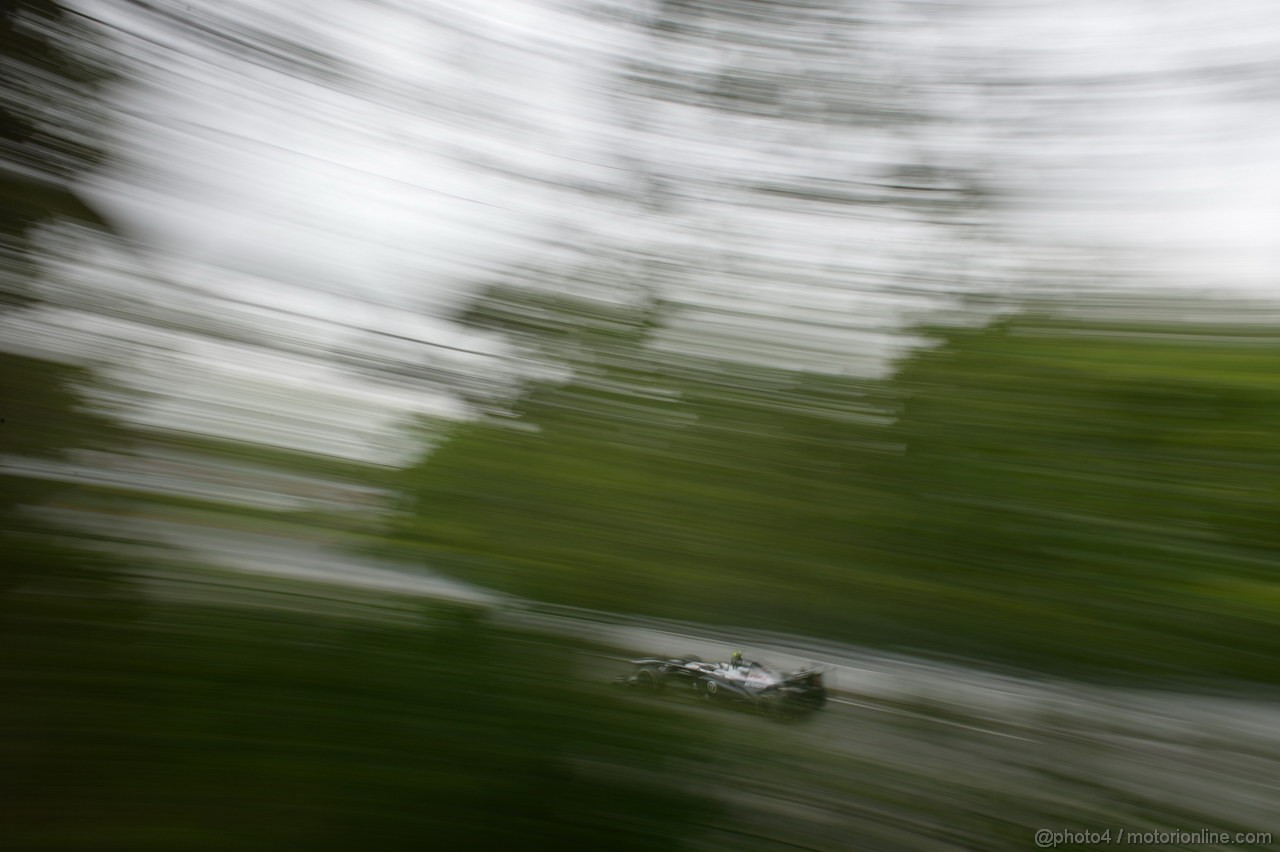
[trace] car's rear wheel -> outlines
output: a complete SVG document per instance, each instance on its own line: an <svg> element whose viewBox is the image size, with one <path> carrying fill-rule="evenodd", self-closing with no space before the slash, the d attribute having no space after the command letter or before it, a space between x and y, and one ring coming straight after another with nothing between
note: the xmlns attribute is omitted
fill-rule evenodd
<svg viewBox="0 0 1280 852"><path fill-rule="evenodd" d="M781 718L786 715L786 709L782 695L772 694L767 694L759 698L755 705L755 709L762 715L774 718Z"/></svg>
<svg viewBox="0 0 1280 852"><path fill-rule="evenodd" d="M635 681L638 687L647 692L655 694L661 692L662 688L661 682L656 672L651 669L646 668L638 670L635 676Z"/></svg>

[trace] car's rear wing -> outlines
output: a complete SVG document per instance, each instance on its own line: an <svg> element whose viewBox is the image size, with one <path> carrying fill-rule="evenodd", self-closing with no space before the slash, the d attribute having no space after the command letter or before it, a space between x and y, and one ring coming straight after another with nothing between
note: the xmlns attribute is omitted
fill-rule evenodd
<svg viewBox="0 0 1280 852"><path fill-rule="evenodd" d="M817 687L824 687L824 677L830 670L829 666L814 666L786 674L783 679L783 683Z"/></svg>

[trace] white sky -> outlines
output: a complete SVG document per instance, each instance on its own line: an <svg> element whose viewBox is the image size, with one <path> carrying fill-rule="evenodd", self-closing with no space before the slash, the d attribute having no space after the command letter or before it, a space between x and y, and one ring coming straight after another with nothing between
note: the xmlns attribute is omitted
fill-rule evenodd
<svg viewBox="0 0 1280 852"><path fill-rule="evenodd" d="M1280 296L1280 9L1270 0L1125 0L926 2L887 0L864 7L890 21L862 51L795 57L796 96L805 97L803 61L825 62L823 73L881 76L954 116L951 132L910 139L897 132L816 127L809 136L775 137L769 121L707 119L707 111L671 105L645 107L643 135L620 124L626 113L609 87L625 60L651 47L635 26L588 18L558 0L482 0L376 4L353 0L284 0L245 7L303 22L292 35L340 56L348 80L338 88L304 82L178 41L170 31L142 32L176 51L126 42L145 77L121 92L120 162L94 192L153 247L163 274L244 299L459 346L495 349L437 318L476 285L518 260L539 257L540 240L559 234L579 241L681 246L721 259L687 275L684 298L708 306L729 302L765 317L799 308L850 318L849 335L776 328L767 348L776 360L803 364L814 347L872 373L906 308L886 300L880 278L954 264L958 247L918 224L818 206L748 207L730 191L735 180L840 182L923 146L934 159L983 162L1008 200L993 227L1004 238L1030 248L1068 246L1123 262L1161 285ZM295 439L308 447L349 454L407 410L456 411L436 394L372 386L325 361L281 363L193 340L129 363L143 372L207 387L229 406L236 397L244 435L260 439L274 431L271 392L243 369L358 400L348 413L359 440L323 436L331 424ZM701 188L670 220L638 219L629 203L556 188L567 180L626 195L636 176L620 166L630 158ZM145 416L193 428L213 422L207 410L176 393ZM664 54L692 70L742 60L740 54L702 50ZM337 346L363 344L349 332L320 325L309 330L318 357ZM964 262L974 271L1018 265L986 244ZM110 2L83 2L84 9L140 33L139 23ZM735 334L758 336L749 323Z"/></svg>
<svg viewBox="0 0 1280 852"><path fill-rule="evenodd" d="M1010 3L999 21L1010 28L1008 42L1020 46L1009 62L1026 84L1055 79L1083 81L1075 91L1042 105L1036 132L1025 135L1014 154L1018 179L1025 182L1022 226L1032 239L1111 247L1135 253L1141 264L1159 280L1208 288L1238 289L1274 297L1280 289L1280 4L1256 0L1205 3L1184 1L1089 0L1071 5ZM1107 94L1083 83L1109 78L1129 81Z"/></svg>

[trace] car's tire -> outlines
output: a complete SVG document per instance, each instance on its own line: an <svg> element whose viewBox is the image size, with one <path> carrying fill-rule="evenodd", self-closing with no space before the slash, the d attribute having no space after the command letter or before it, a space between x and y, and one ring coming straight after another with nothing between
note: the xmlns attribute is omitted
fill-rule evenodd
<svg viewBox="0 0 1280 852"><path fill-rule="evenodd" d="M644 691L654 694L662 692L662 682L657 672L650 668L643 668L635 673L635 682L637 686Z"/></svg>
<svg viewBox="0 0 1280 852"><path fill-rule="evenodd" d="M713 680L705 679L699 683L698 691L701 697L707 701L712 702L721 700L720 691L718 686Z"/></svg>
<svg viewBox="0 0 1280 852"><path fill-rule="evenodd" d="M773 718L781 715L781 702L778 696L772 695L764 695L757 699L755 703L755 709L761 715Z"/></svg>

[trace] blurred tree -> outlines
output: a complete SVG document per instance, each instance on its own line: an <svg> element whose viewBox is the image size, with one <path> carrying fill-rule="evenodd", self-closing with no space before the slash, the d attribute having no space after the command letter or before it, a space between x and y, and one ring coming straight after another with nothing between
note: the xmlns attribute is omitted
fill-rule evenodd
<svg viewBox="0 0 1280 852"><path fill-rule="evenodd" d="M39 254L35 242L40 227L57 219L108 231L112 228L79 194L74 183L100 161L101 112L95 93L111 77L93 36L76 16L57 3L42 0L6 3L0 11L0 64L6 84L0 90L0 278L0 303L11 310L38 307ZM5 350L0 353L0 371L4 375L2 445L10 460L63 457L70 448L116 444L124 434L106 417L89 411L84 392L92 379L89 370ZM46 552L53 530L24 512L24 508L45 499L56 488L50 480L5 471L0 502L0 521L8 535L25 534L21 544L11 540L9 553L27 557L6 559L0 592L9 592L27 582L52 583L59 565L83 580L73 549L59 551L57 558L38 557L35 551ZM84 558L101 569L101 559Z"/></svg>
<svg viewBox="0 0 1280 852"><path fill-rule="evenodd" d="M296 613L296 599L278 611L148 600L145 611L123 565L30 509L60 487L17 468L3 474L0 512L5 534L0 603L0 816L9 846L28 850L389 849L676 849L713 810L707 801L674 788L664 773L663 748L698 754L702 731L575 684L571 651L544 637L525 636L431 611L432 625L403 622L404 610L352 622ZM40 310L40 227L61 219L110 230L74 188L95 162L93 85L104 80L93 36L57 3L33 0L3 6L5 167L0 172L5 302L14 310ZM4 351L3 420L0 427L7 462L60 457L73 447L116 443L124 432L89 407L84 390L92 371ZM261 45L206 31L206 21L148 4L135 4L221 43L229 39L254 56L270 55Z"/></svg>
<svg viewBox="0 0 1280 852"><path fill-rule="evenodd" d="M823 226L854 213L940 228L957 239L983 220L978 166L951 161L929 146L939 122L956 120L933 107L910 63L878 60L906 24L891 15L863 15L840 4L799 0L783 3L657 3L628 20L626 35L641 44L608 84L619 132L614 150L635 230L619 237L560 240L547 256L572 258L562 264L515 267L502 280L486 282L455 318L466 327L501 334L523 362L526 384L512 395L464 388L482 422L457 427L442 445L433 425L425 460L405 475L410 509L397 529L402 541L426 545L431 563L537 597L705 617L705 591L715 584L716 618L757 617L777 626L811 618L845 618L810 601L849 584L877 558L858 542L857 526L876 503L865 478L888 444L875 428L884 409L871 399L869 381L737 362L735 347L759 365L770 342L780 362L805 345L806 316L780 317L752 296L778 286L775 272L739 231L761 212ZM860 278L866 288L941 285L932 271ZM897 267L915 270L926 251L876 240L868 253L897 252ZM850 147L884 145L893 139L894 160L849 160ZM699 304L709 291L728 286L738 295L733 311ZM824 277L845 288L849 279L827 268L792 287L821 290ZM852 336L864 317L824 314L821 321ZM812 258L795 256L783 274L797 274ZM945 280L954 282L956 253L950 252Z"/></svg>
<svg viewBox="0 0 1280 852"><path fill-rule="evenodd" d="M879 427L867 382L718 360L657 354L644 347L644 311L606 321L590 303L560 298L553 315L513 309L514 299L497 303L513 317L503 330L562 342L569 336L585 347L571 363L581 365L570 379L533 381L504 412L461 426L421 462L405 471L400 485L409 498L395 532L401 544L412 544L430 564L529 597L586 606L707 619L751 617L779 627L810 617L831 617L810 601L853 578L832 565L851 556L857 507L870 502L858 474L881 450L874 444ZM486 318L508 316L480 303Z"/></svg>
<svg viewBox="0 0 1280 852"><path fill-rule="evenodd" d="M84 682L84 674L114 672L129 652L128 635L139 601L120 562L99 552L96 544L32 511L69 485L31 473L30 462L62 458L75 447L115 445L124 434L110 419L89 409L86 391L93 380L91 370L5 349L0 354L0 447L6 467L0 474L0 532L4 557L0 569L0 711L1 787L11 794L33 782L67 745L66 731L90 728L95 722L83 714L86 697L111 693L110 679ZM101 125L96 93L108 76L93 37L63 5L45 0L21 0L0 5L0 186L0 304L9 311L40 310L41 228L58 220L109 231L107 222L80 197L74 184L102 158L97 142ZM17 815L7 794L2 822L13 827Z"/></svg>
<svg viewBox="0 0 1280 852"><path fill-rule="evenodd" d="M52 0L18 0L0 6L0 70L6 83L0 87L0 277L0 305L19 305L31 298L31 279L35 272L31 241L37 226L60 216L107 229L107 223L74 189L74 181L101 160L99 110L95 94L111 75L95 45L95 39L77 16Z"/></svg>

